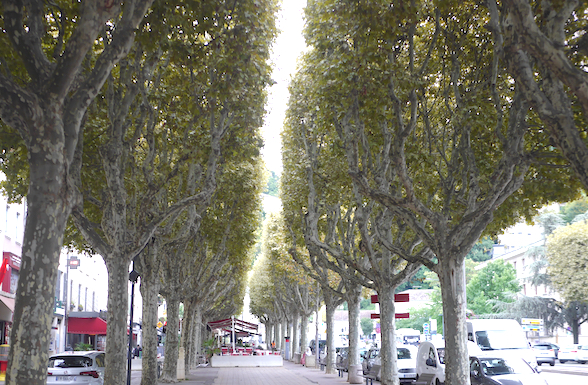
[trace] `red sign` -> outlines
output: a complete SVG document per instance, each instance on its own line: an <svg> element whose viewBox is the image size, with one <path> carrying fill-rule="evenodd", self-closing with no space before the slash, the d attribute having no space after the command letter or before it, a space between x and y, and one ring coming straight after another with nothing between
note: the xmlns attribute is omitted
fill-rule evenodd
<svg viewBox="0 0 588 385"><path fill-rule="evenodd" d="M409 302L409 293L404 293L400 294L395 294L394 297L394 302ZM378 295L372 295L371 298L371 303L378 303Z"/></svg>
<svg viewBox="0 0 588 385"><path fill-rule="evenodd" d="M396 313L395 316L396 319L404 319L409 318L409 313ZM378 319L380 318L380 314L374 314L376 313L372 314L371 315L371 319Z"/></svg>
<svg viewBox="0 0 588 385"><path fill-rule="evenodd" d="M73 256L68 259L68 264L69 268L73 269L77 269L78 268L80 264L80 260L77 257Z"/></svg>

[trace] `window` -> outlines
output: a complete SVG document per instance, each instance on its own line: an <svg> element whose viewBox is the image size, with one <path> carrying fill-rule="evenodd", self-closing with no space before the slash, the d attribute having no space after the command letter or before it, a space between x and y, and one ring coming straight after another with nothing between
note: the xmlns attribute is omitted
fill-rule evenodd
<svg viewBox="0 0 588 385"><path fill-rule="evenodd" d="M88 294L88 288L85 288L85 296L84 305L84 309L87 310L87 306Z"/></svg>
<svg viewBox="0 0 588 385"><path fill-rule="evenodd" d="M81 303L81 298L82 286L80 283L78 286L78 300L77 302L79 306Z"/></svg>
<svg viewBox="0 0 588 385"><path fill-rule="evenodd" d="M63 273L60 271L58 271L58 274L56 288L55 297L56 301L60 301L61 299L61 278Z"/></svg>
<svg viewBox="0 0 588 385"><path fill-rule="evenodd" d="M92 311L95 311L95 292L93 292L92 295Z"/></svg>

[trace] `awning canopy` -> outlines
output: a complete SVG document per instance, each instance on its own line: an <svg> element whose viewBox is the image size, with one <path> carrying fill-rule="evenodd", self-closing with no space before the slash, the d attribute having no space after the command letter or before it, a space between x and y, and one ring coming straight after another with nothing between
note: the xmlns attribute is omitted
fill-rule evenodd
<svg viewBox="0 0 588 385"><path fill-rule="evenodd" d="M7 297L0 295L0 301L12 312L14 312L15 303L15 299Z"/></svg>
<svg viewBox="0 0 588 385"><path fill-rule="evenodd" d="M92 318L75 318L69 317L68 320L67 332L73 334L103 335L106 335L107 325L106 321L98 317Z"/></svg>
<svg viewBox="0 0 588 385"><path fill-rule="evenodd" d="M237 319L234 319L234 328L236 333L238 333L242 336L258 331L258 325L253 323ZM232 332L233 320L230 318L221 320L208 322L208 326L212 329L220 329L227 332Z"/></svg>

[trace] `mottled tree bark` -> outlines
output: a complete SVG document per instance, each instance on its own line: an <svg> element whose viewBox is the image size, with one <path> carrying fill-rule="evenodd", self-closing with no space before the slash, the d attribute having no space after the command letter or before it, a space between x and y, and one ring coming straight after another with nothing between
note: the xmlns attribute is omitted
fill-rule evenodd
<svg viewBox="0 0 588 385"><path fill-rule="evenodd" d="M121 373L126 374L127 368L128 346L128 336L127 332L128 324L128 313L127 315L128 304L129 260L122 255L109 255L104 257L108 272L108 297L107 306L108 310L107 331L107 353L105 356L105 361L106 365L104 375L104 379L105 383L116 385L124 385L126 381L126 376L121 376Z"/></svg>
<svg viewBox="0 0 588 385"><path fill-rule="evenodd" d="M178 325L179 325L179 299L173 296L169 296L166 300L167 306L167 327L166 332L165 355L162 375L159 382L172 383L178 382L177 377L177 369L179 350Z"/></svg>
<svg viewBox="0 0 588 385"><path fill-rule="evenodd" d="M157 333L158 313L158 297L160 284L159 273L158 269L148 268L144 264L141 269L140 288L143 303L142 314L142 338L143 342L142 351L142 368L141 385L157 385L157 355L158 337ZM157 256L155 247L151 247L146 250L153 254L151 260L156 260Z"/></svg>
<svg viewBox="0 0 588 385"><path fill-rule="evenodd" d="M399 385L397 361L397 352L395 334L395 323L394 286L388 286L378 290L378 296L380 308L380 321L382 344L380 351L381 363L381 367L380 380L383 385Z"/></svg>
<svg viewBox="0 0 588 385"><path fill-rule="evenodd" d="M446 354L445 358L446 362L446 368L453 368L446 371L446 383L451 384L464 384L469 383L470 378L469 365L469 361L461 358L468 356L467 343L466 312L465 267L464 258L457 258L446 255L446 258L440 261L441 268L438 274L440 280L443 308Z"/></svg>
<svg viewBox="0 0 588 385"><path fill-rule="evenodd" d="M360 365L359 349L360 335L360 307L361 285L355 285L356 290L349 290L348 295L346 296L348 305L349 323L349 340L348 363L348 382L353 383L362 383L363 378L358 378L352 370L352 367L356 365Z"/></svg>

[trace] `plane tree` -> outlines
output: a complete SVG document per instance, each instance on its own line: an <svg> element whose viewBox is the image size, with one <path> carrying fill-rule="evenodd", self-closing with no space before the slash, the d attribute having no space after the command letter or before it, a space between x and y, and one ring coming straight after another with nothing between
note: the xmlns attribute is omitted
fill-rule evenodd
<svg viewBox="0 0 588 385"><path fill-rule="evenodd" d="M382 332L382 370L381 381L390 384L397 375L394 330L395 313L393 297L396 287L411 277L421 266L420 262L407 263L394 252L394 247L415 248L421 243L418 237L405 232L406 226L398 228L393 216L375 203L362 198L348 174L345 158L336 144L338 137L332 127L319 126L314 119L312 92L306 93L305 87L316 80L312 67L303 64L291 85L291 96L283 139L284 168L283 197L284 207L295 217L298 207L302 206L304 211L298 210L298 220L290 219L288 223L301 222L306 248L314 251L310 253L310 263L315 270L315 264L329 268L341 276L345 289L341 293L349 305L350 351L350 365L359 365L359 351L355 348L359 335L359 309L362 286L376 291L379 295ZM349 380L353 383L361 380L350 372ZM303 262L296 254L292 253L295 258ZM297 198L305 199L301 203ZM426 251L421 258L426 258Z"/></svg>
<svg viewBox="0 0 588 385"><path fill-rule="evenodd" d="M15 172L7 173L9 194L13 196L15 191L27 197L27 220L23 242L22 262L13 321L13 331L6 380L8 384L42 385L46 382L48 352L46 348L50 335L57 270L66 223L72 209L81 199L69 175L80 160L77 151L83 136L82 127L88 108L99 93L111 70L131 50L137 29L152 1L142 0L120 2L100 1L74 2L2 1L1 35L0 110L3 131L8 133L9 143L3 142L3 156L16 159L8 168Z"/></svg>
<svg viewBox="0 0 588 385"><path fill-rule="evenodd" d="M574 185L563 162L549 145L548 137L544 131L531 129L537 122L528 115L528 107L520 89L511 82L502 65L496 36L487 25L491 20L489 13L481 15L477 2L462 2L457 6L424 2L362 5L361 11L348 4L343 6L334 2L308 2L306 36L312 57L307 65L321 76L308 84L306 93L312 96L316 127L333 126L339 137L348 165L348 171L363 197L374 201L405 224L420 240L422 250L432 257L419 260L440 277L445 322L456 326L446 329L447 363L447 384L469 384L469 370L466 345L465 256L484 232L491 233L505 227L520 216L528 216L549 199L562 199L559 193L575 195L578 190L562 188L567 183ZM406 250L395 248L395 252L405 260L416 261Z"/></svg>
<svg viewBox="0 0 588 385"><path fill-rule="evenodd" d="M585 63L588 56L588 21L586 17L587 5L584 1L568 0L560 2L541 2L539 6L530 0L509 0L501 3L499 8L496 1L486 2L492 18L490 26L499 39L509 73L513 76L529 104L544 124L554 143L566 158L586 189L588 185L588 149L584 132L588 114L588 75L585 69Z"/></svg>

